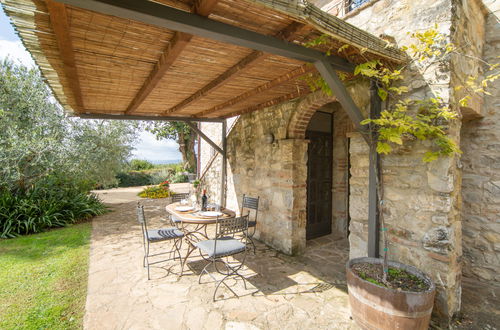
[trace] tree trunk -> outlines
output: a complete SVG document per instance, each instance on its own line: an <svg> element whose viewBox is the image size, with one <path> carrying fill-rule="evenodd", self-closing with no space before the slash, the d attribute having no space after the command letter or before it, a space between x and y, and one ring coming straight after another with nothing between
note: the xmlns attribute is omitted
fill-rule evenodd
<svg viewBox="0 0 500 330"><path fill-rule="evenodd" d="M178 142L179 146L179 151L181 152L184 165L185 169L189 172L194 173L196 172L197 161L195 151L194 149L195 145L195 141L196 135L191 129L189 135L183 133L179 133L179 138Z"/></svg>

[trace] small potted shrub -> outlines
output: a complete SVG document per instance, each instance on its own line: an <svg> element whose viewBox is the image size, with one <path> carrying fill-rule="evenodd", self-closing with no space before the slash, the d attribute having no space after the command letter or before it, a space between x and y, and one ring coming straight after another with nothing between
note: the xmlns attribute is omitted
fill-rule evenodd
<svg viewBox="0 0 500 330"><path fill-rule="evenodd" d="M431 278L414 267L400 263L389 261L385 269L383 259L363 257L349 260L347 264L347 281L352 317L363 329L427 329L429 324L434 302L435 286Z"/></svg>

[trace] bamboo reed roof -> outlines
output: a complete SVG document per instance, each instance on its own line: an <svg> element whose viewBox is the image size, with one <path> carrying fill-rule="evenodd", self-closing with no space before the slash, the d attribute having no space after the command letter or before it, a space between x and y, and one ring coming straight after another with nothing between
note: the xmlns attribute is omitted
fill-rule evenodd
<svg viewBox="0 0 500 330"><path fill-rule="evenodd" d="M58 100L69 113L80 114L99 114L217 118L224 118L256 110L310 93L303 76L315 72L314 66L300 61L150 25L136 21L110 16L49 0L1 0L25 46L30 51ZM380 39L320 10L304 1L252 0L155 0L156 3L204 16L210 19L295 43L302 44L326 33L333 39L332 53L353 63L359 63L375 58L391 62L400 62L404 60L403 54ZM346 44L350 46L336 54L337 49ZM325 46L317 46L319 50L326 51Z"/></svg>

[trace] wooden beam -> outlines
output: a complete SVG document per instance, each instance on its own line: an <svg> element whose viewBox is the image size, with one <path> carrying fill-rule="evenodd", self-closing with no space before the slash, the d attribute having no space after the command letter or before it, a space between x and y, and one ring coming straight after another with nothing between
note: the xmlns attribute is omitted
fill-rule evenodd
<svg viewBox="0 0 500 330"><path fill-rule="evenodd" d="M58 0L58 1L89 10L105 14L132 20L155 26L191 34L218 41L294 59L307 62L327 61L336 70L351 72L355 69L353 64L342 58L334 55L328 56L322 52L300 45L284 41L274 37L265 35L228 24L206 18L196 14L189 13L146 0Z"/></svg>
<svg viewBox="0 0 500 330"><path fill-rule="evenodd" d="M244 69L248 69L257 65L263 61L265 57L262 52L254 52L244 58L239 62L235 65L230 68L196 92L176 105L166 111L165 110L165 115L171 114L179 111L191 103L206 95L211 92L220 87L224 84L238 77L240 73L244 71Z"/></svg>
<svg viewBox="0 0 500 330"><path fill-rule="evenodd" d="M65 4L55 2L51 0L47 0L46 3L50 19L50 23L56 39L61 59L63 63L64 73L68 82L68 84L75 100L77 109L75 109L78 113L83 111L84 107L76 64L74 56L74 51L70 34L70 30Z"/></svg>
<svg viewBox="0 0 500 330"><path fill-rule="evenodd" d="M223 122L223 119L215 118L204 118L182 117L177 117L161 116L140 114L132 115L123 114L97 113L81 113L76 115L77 116L83 119L89 119L112 120L129 120L162 121L187 122Z"/></svg>
<svg viewBox="0 0 500 330"><path fill-rule="evenodd" d="M185 33L176 32L169 44L160 56L158 61L138 92L127 108L126 113L131 113L135 111L151 92L180 55L184 49L189 43L193 36L189 34ZM218 0L197 0L193 9L195 13L204 16L208 16L212 9L217 4Z"/></svg>
<svg viewBox="0 0 500 330"><path fill-rule="evenodd" d="M203 16L208 17L215 7L218 1L219 0L196 0L194 6L194 12L199 15Z"/></svg>
<svg viewBox="0 0 500 330"><path fill-rule="evenodd" d="M289 94L261 103L257 105L251 106L242 110L236 111L225 115L221 118L227 118L248 113L275 105L280 104L284 102L310 93L310 91L307 87L307 89L300 89Z"/></svg>
<svg viewBox="0 0 500 330"><path fill-rule="evenodd" d="M230 68L213 80L196 92L176 105L166 111L165 115L180 111L191 103L197 100L225 84L238 77L243 72L261 63L271 55L265 54L259 51L254 51L244 58L234 66ZM300 29L304 27L303 23L294 22L275 35L282 38L285 40L291 39Z"/></svg>
<svg viewBox="0 0 500 330"><path fill-rule="evenodd" d="M129 114L135 111L157 85L167 71L174 63L177 58L188 44L192 37L192 35L176 32L168 45L161 55L147 79L144 82L142 86L127 108L126 113Z"/></svg>
<svg viewBox="0 0 500 330"><path fill-rule="evenodd" d="M260 94L265 91L277 86L285 83L297 77L313 71L315 70L313 65L306 64L290 72L271 81L257 87L251 90L237 96L225 102L195 115L197 117L202 117L213 113L223 109L230 106L234 105L246 99L256 95Z"/></svg>
<svg viewBox="0 0 500 330"><path fill-rule="evenodd" d="M210 145L219 153L222 155L226 154L224 153L226 152L222 149L214 142L199 129L196 125L191 122L186 122L187 125L194 131L204 140ZM226 121L222 121L223 123Z"/></svg>
<svg viewBox="0 0 500 330"><path fill-rule="evenodd" d="M328 62L324 61L319 61L314 64L332 91L334 95L342 106L342 107L349 117L358 131L361 132L365 140L369 143L369 137L367 134L367 128L365 125L361 125L361 121L365 119L364 118L361 112L353 100L335 71L335 69Z"/></svg>

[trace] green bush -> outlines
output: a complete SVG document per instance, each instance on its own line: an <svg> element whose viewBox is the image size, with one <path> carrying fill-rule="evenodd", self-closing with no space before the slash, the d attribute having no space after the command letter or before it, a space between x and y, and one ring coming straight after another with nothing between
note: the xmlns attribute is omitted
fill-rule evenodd
<svg viewBox="0 0 500 330"><path fill-rule="evenodd" d="M148 185L152 184L152 178L150 174L144 172L136 171L131 171L127 172L121 172L117 174L118 184L119 187L128 187Z"/></svg>
<svg viewBox="0 0 500 330"><path fill-rule="evenodd" d="M155 184L153 185L159 184L167 180L171 182L175 174L174 170L171 168L162 168L160 169L156 169L147 171L150 177L150 184Z"/></svg>
<svg viewBox="0 0 500 330"><path fill-rule="evenodd" d="M184 183L189 181L188 178L188 176L182 173L176 173L173 179L172 180L173 183Z"/></svg>
<svg viewBox="0 0 500 330"><path fill-rule="evenodd" d="M136 171L147 170L154 168L154 164L146 160L134 159L133 158L130 162L130 167L131 169Z"/></svg>
<svg viewBox="0 0 500 330"><path fill-rule="evenodd" d="M4 189L0 191L0 238L11 238L19 235L23 235L41 232L54 227L62 227L82 219L105 213L106 208L95 195L86 193L84 186L69 182L65 182L59 179L51 177L41 182L36 186L26 191L16 192Z"/></svg>

